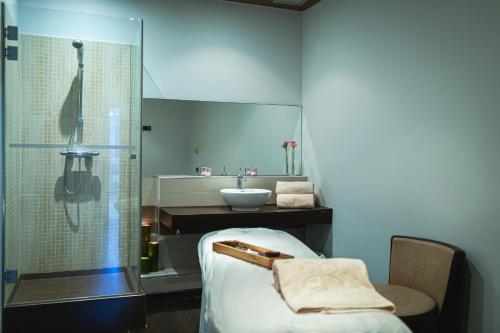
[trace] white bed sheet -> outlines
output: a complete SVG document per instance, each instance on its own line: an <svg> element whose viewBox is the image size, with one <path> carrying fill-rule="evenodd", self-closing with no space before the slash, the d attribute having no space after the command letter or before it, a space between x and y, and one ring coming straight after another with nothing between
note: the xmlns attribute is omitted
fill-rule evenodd
<svg viewBox="0 0 500 333"><path fill-rule="evenodd" d="M222 254L218 254L212 251L212 242L224 240L238 240L290 254L298 258L319 258L316 254L300 241L287 233L268 229L260 228L256 229L231 229L209 233L200 240L198 248L203 281L202 305L200 323L200 333L243 333L247 332L278 333L310 332L341 333L412 333L395 315L383 312L369 312L345 314L322 314L318 313L296 314L289 308L273 286L274 279L271 271Z"/></svg>

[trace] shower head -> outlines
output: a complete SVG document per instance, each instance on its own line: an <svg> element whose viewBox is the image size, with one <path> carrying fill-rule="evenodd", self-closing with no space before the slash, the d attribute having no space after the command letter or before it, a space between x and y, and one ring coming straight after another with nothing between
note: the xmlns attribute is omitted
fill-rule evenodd
<svg viewBox="0 0 500 333"><path fill-rule="evenodd" d="M79 49L83 47L83 42L80 40L73 40L72 45L74 47L77 49Z"/></svg>
<svg viewBox="0 0 500 333"><path fill-rule="evenodd" d="M72 46L77 49L77 55L78 59L79 67L83 68L83 42L80 40L75 39L72 43Z"/></svg>

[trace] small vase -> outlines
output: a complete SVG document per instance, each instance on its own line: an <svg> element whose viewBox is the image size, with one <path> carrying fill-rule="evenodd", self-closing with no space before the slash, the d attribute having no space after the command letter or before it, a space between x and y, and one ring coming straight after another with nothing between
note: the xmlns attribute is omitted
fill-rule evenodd
<svg viewBox="0 0 500 333"><path fill-rule="evenodd" d="M148 255L148 243L150 240L151 226L147 224L141 224L141 257L147 257Z"/></svg>
<svg viewBox="0 0 500 333"><path fill-rule="evenodd" d="M285 149L285 175L289 175L289 168L288 153L287 149Z"/></svg>
<svg viewBox="0 0 500 333"><path fill-rule="evenodd" d="M295 149L292 148L292 163L291 172L293 173L291 173L294 177L295 173Z"/></svg>

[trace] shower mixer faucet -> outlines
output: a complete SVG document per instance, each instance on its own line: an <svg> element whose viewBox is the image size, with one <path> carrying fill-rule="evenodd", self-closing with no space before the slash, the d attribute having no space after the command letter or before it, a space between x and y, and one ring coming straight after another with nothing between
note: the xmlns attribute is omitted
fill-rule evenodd
<svg viewBox="0 0 500 333"><path fill-rule="evenodd" d="M243 190L243 182L246 181L246 177L242 175L241 174L240 172L237 176L237 189L242 190Z"/></svg>

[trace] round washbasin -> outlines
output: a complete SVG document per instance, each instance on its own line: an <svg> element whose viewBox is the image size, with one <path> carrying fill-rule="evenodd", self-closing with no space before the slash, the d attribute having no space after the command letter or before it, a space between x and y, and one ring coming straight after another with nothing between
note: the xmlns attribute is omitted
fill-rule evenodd
<svg viewBox="0 0 500 333"><path fill-rule="evenodd" d="M222 189L220 192L225 202L235 211L256 211L260 210L260 207L265 204L271 195L272 192L270 190L262 189Z"/></svg>

